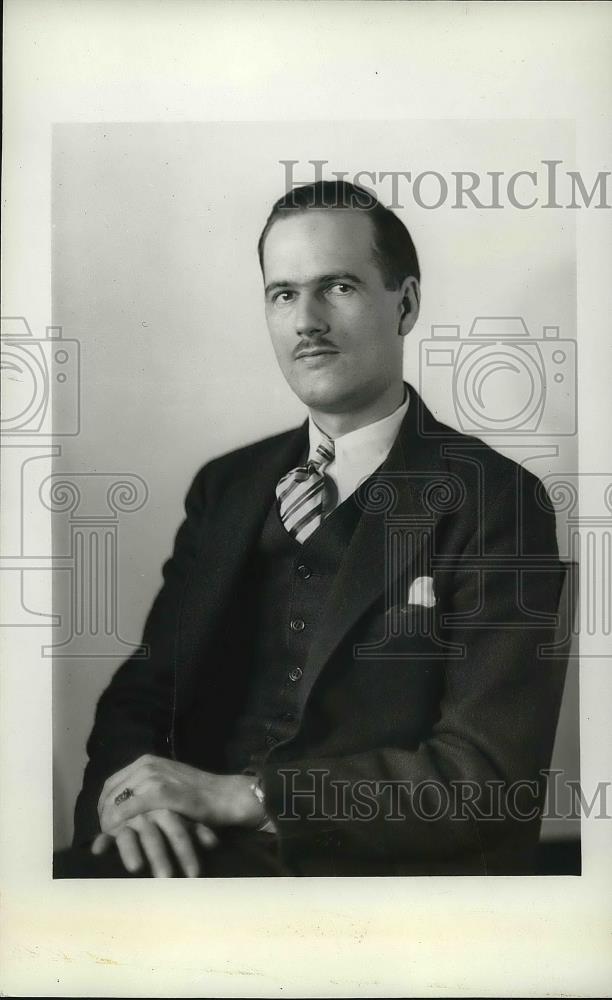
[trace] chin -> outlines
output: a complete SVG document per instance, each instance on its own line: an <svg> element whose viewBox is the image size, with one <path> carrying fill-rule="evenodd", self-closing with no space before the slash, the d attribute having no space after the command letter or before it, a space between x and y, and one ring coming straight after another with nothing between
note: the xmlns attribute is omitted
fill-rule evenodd
<svg viewBox="0 0 612 1000"><path fill-rule="evenodd" d="M330 413L343 411L351 408L351 404L358 393L357 387L349 385L343 379L315 376L311 377L302 377L293 381L290 386L303 404L310 408Z"/></svg>

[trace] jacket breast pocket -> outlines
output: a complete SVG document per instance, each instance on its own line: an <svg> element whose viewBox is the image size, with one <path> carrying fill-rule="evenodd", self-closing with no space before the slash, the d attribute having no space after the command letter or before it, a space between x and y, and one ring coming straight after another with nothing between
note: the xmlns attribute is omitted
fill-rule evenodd
<svg viewBox="0 0 612 1000"><path fill-rule="evenodd" d="M410 604L403 606L393 605L387 608L380 608L368 615L355 637L353 648L353 660L411 660L427 658L443 658L443 646L439 644L437 637L438 616L436 607L419 604Z"/></svg>

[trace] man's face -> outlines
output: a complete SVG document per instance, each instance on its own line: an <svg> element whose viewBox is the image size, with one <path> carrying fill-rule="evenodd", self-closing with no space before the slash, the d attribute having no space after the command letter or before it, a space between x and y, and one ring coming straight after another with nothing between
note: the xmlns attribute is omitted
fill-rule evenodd
<svg viewBox="0 0 612 1000"><path fill-rule="evenodd" d="M366 407L402 378L403 339L399 331L405 332L406 310L405 287L392 291L385 288L381 272L373 257L373 228L366 211L333 209L310 210L275 221L265 239L263 263L267 322L279 365L292 390L308 407L330 413L344 413Z"/></svg>

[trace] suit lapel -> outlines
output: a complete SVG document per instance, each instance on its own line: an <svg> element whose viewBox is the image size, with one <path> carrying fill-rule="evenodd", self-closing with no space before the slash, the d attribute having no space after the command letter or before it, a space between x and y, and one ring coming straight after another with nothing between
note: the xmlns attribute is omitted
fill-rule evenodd
<svg viewBox="0 0 612 1000"><path fill-rule="evenodd" d="M297 463L308 442L308 423L305 422L262 458L251 474L240 468L207 522L206 533L202 540L193 572L184 592L177 635L175 668L182 681L182 696L188 697L191 681L196 675L205 649L243 569L252 548L260 534L266 517L275 496L275 488L281 476Z"/></svg>
<svg viewBox="0 0 612 1000"><path fill-rule="evenodd" d="M404 590L415 577L432 573L427 567L427 542L440 514L431 501L431 490L437 484L448 483L448 465L440 455L440 441L423 438L422 428L433 418L416 392L410 387L410 405L388 458L356 495L362 513L331 591L321 624L310 650L304 680L309 690L336 648L370 606L386 592L390 600L397 591L398 578L403 580Z"/></svg>
<svg viewBox="0 0 612 1000"><path fill-rule="evenodd" d="M424 499L424 489L448 477L448 465L440 456L440 441L422 434L427 423L441 430L414 389L410 388L410 405L387 460L359 494L363 511L329 596L323 619L310 649L303 682L308 691L333 652L369 607L400 577L409 582L420 574L426 540L439 515ZM185 589L177 635L176 663L181 679L181 698L187 699L207 645L261 531L281 476L298 462L308 442L307 421L260 460L253 474L237 474L210 519L193 574ZM389 526L392 522L409 544L399 546L394 558L387 557ZM393 501L385 509L384 499Z"/></svg>

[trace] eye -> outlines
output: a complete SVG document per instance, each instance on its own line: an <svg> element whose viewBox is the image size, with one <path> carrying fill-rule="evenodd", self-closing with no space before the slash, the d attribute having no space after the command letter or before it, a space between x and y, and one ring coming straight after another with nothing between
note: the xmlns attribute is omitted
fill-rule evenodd
<svg viewBox="0 0 612 1000"><path fill-rule="evenodd" d="M329 287L328 291L332 292L335 295L344 296L344 297L354 291L354 287L346 283L341 282L337 282Z"/></svg>
<svg viewBox="0 0 612 1000"><path fill-rule="evenodd" d="M277 305L283 305L292 302L295 296L295 292L291 290L282 290L275 293L272 298L272 302Z"/></svg>

